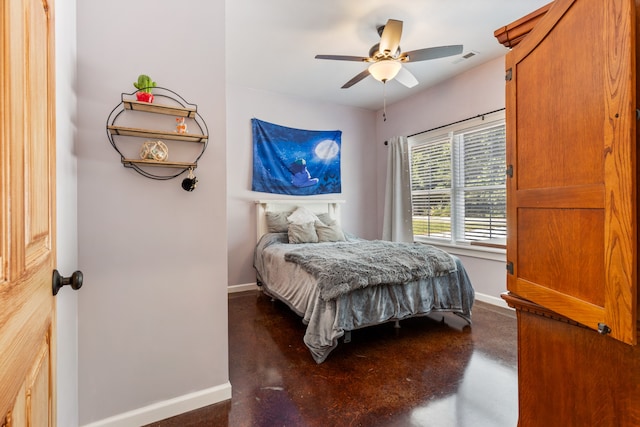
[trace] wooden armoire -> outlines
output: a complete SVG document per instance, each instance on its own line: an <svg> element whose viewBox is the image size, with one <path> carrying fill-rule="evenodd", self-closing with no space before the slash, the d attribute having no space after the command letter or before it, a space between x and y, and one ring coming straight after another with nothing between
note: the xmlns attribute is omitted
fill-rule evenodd
<svg viewBox="0 0 640 427"><path fill-rule="evenodd" d="M637 59L640 0L558 0L494 32L498 41L510 49L505 56L507 141L507 293L502 297L516 310L518 329L519 427L571 427L640 426L640 359L638 309L638 171L637 167L638 73Z"/></svg>

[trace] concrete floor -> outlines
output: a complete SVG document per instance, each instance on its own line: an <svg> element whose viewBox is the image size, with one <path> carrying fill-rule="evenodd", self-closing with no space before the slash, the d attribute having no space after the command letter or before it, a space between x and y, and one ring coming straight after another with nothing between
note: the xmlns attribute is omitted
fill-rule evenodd
<svg viewBox="0 0 640 427"><path fill-rule="evenodd" d="M517 399L516 320L514 311L479 302L474 304L471 328L453 313L403 320L399 330L390 323L353 331L351 343L340 343L323 364L316 364L303 342L305 327L298 316L285 305L256 291L229 295L230 380L233 388L231 400L152 424L156 427L218 426L223 427L327 426L400 427L426 426L441 427L513 427L517 425Z"/></svg>

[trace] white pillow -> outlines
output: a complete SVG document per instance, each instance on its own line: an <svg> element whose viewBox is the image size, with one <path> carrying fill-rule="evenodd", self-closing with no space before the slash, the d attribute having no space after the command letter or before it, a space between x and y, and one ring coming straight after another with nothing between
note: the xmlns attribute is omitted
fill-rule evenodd
<svg viewBox="0 0 640 427"><path fill-rule="evenodd" d="M291 215L286 218L290 223L297 224L306 224L310 222L313 223L318 220L319 220L317 216L311 211L306 208L302 207L298 207Z"/></svg>
<svg viewBox="0 0 640 427"><path fill-rule="evenodd" d="M306 243L318 243L318 237L313 221L305 224L299 224L291 223L288 228L288 242L293 244Z"/></svg>
<svg viewBox="0 0 640 427"><path fill-rule="evenodd" d="M346 241L345 236L341 228L338 224L326 225L319 221L315 222L315 229L318 238L318 242L329 242Z"/></svg>

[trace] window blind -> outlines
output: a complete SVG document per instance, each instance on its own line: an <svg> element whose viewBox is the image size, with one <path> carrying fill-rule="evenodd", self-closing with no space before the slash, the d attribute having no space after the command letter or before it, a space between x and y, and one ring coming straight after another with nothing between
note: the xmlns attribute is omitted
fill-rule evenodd
<svg viewBox="0 0 640 427"><path fill-rule="evenodd" d="M463 241L475 241L506 237L506 222L505 127L503 123L494 126L462 133L457 135L455 144L457 157L455 195L456 199L454 202L464 214L456 236Z"/></svg>
<svg viewBox="0 0 640 427"><path fill-rule="evenodd" d="M449 129L440 129L410 138L411 181L414 235L419 238L446 240L452 243L462 243L506 237L506 222L505 131L504 114L499 118L487 123L479 119L471 123L465 123Z"/></svg>

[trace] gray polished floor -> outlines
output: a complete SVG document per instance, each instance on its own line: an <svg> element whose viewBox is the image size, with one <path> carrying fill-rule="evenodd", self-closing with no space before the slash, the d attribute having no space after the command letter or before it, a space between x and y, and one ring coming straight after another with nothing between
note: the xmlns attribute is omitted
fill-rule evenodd
<svg viewBox="0 0 640 427"><path fill-rule="evenodd" d="M299 318L282 303L272 301L257 291L229 295L230 380L233 392L232 400L153 424L158 427L184 426L261 426L340 426L515 427L517 419L516 319L513 311L478 302L474 305L472 327L467 326L462 319L450 314L404 320L399 330L391 323L354 331L351 343L339 345L322 365L315 364L303 342L304 326Z"/></svg>

